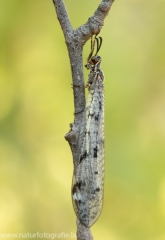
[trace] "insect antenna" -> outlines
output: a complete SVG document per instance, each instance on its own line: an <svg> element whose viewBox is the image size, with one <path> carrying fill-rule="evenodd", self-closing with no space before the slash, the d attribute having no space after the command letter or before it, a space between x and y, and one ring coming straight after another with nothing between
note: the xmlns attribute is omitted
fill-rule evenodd
<svg viewBox="0 0 165 240"><path fill-rule="evenodd" d="M87 59L87 62L89 62L92 57L94 50L95 47L96 35L93 41L93 35L91 38L91 51Z"/></svg>
<svg viewBox="0 0 165 240"><path fill-rule="evenodd" d="M98 53L102 45L102 37L97 38L97 34L98 35L97 33L94 38L94 40L92 35L91 40L91 50L89 55L87 59L87 64L84 66L88 69L90 68L89 65L90 67L92 63L93 65L92 58L95 56L97 56ZM97 45L97 49L95 54L94 56L93 54L95 48L95 44Z"/></svg>
<svg viewBox="0 0 165 240"><path fill-rule="evenodd" d="M96 38L98 37L95 38L97 42L97 50L94 56L96 56L98 53L102 45L102 37Z"/></svg>

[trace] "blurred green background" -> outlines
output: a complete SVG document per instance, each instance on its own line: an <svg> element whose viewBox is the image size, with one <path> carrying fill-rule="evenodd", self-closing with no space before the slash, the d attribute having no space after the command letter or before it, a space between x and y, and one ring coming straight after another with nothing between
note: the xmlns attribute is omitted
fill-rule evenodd
<svg viewBox="0 0 165 240"><path fill-rule="evenodd" d="M76 231L75 216L72 206L70 190L73 168L71 152L68 144L64 139L64 135L69 131L69 123L73 121L73 98L71 86L71 74L68 55L62 31L58 22L52 0L0 0L0 233L40 232L55 233L63 232L68 233ZM105 89L106 99L105 122L105 198L103 211L97 223L91 228L95 240L165 240L165 234L165 0L129 0L123 1L115 0L100 35L103 37L103 45L100 53L103 59L102 68L105 74ZM101 0L65 0L66 5L73 27L76 28L87 21L88 17L92 15ZM84 55L84 62L89 54L90 43L85 44ZM84 68L86 78L87 80L87 72Z"/></svg>

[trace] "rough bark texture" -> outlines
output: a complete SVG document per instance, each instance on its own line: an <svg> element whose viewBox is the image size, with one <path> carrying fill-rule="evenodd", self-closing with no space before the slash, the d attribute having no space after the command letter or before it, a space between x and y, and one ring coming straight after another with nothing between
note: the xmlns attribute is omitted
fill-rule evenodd
<svg viewBox="0 0 165 240"><path fill-rule="evenodd" d="M65 136L65 138L68 142L71 148L72 153L73 157L74 168L75 170L79 161L80 151L82 144L83 133L85 129L85 111L84 113L85 105L85 94L84 81L83 66L82 52L84 44L88 41L91 36L99 33L101 29L104 24L104 20L108 13L114 0L103 0L98 7L93 16L89 17L88 21L75 30L74 31L71 24L66 10L65 5L63 0L53 0L54 5L56 10L57 16L64 34L66 44L68 49L72 74L73 89L74 99L74 123L70 125L70 130ZM92 240L93 238L90 231L90 228L86 227L77 219L77 240Z"/></svg>

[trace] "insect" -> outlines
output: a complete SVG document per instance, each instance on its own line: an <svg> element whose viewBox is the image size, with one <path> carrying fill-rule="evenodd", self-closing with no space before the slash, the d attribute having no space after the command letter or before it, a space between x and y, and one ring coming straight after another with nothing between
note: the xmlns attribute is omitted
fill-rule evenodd
<svg viewBox="0 0 165 240"><path fill-rule="evenodd" d="M104 184L104 76L102 70L100 69L101 61L101 57L97 55L102 43L102 38L95 36L94 41L91 38L91 51L87 60L86 68L91 70L88 76L88 81L86 86L88 89L88 97L86 102L85 113L85 118L86 124L82 142L81 153L79 157L79 162L74 173L72 183L72 200L75 212L78 218L82 224L90 228L98 218L101 212L103 204ZM93 56L95 45L97 43L97 50L95 55Z"/></svg>

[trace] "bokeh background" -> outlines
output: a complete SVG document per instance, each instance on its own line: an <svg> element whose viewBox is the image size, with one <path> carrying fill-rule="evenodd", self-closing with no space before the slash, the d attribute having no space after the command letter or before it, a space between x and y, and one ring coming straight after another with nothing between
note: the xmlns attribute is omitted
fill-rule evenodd
<svg viewBox="0 0 165 240"><path fill-rule="evenodd" d="M0 233L46 232L51 233L75 233L76 228L70 193L73 168L71 152L68 144L64 139L64 135L69 131L69 123L73 121L73 98L71 86L71 74L68 55L62 31L56 17L55 10L51 0L0 0ZM101 33L104 42L100 53L103 59L102 68L105 74L105 92L106 96L105 125L105 198L103 211L97 223L91 228L95 240L165 240L165 234L165 0L127 0L123 1L115 0ZM101 0L65 0L66 5L73 27L76 28L87 21L88 17L92 15ZM84 47L84 63L89 53L90 46L89 41ZM87 72L84 68L86 78L87 80Z"/></svg>

